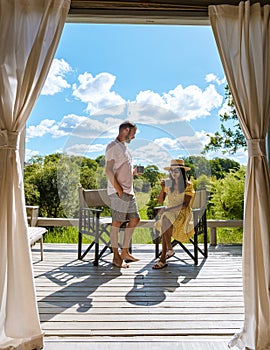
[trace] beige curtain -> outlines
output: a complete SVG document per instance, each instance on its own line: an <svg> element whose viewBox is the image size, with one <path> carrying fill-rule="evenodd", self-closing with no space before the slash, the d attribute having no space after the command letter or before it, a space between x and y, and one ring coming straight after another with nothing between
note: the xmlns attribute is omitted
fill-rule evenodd
<svg viewBox="0 0 270 350"><path fill-rule="evenodd" d="M24 201L22 170L19 155L20 135L24 127L27 119L40 92L45 80L56 50L70 5L70 0L0 0L0 153L0 198L1 202L0 219L0 349L18 349L22 350L39 348L43 347L43 336L40 326L36 303L30 250L27 235L27 224Z"/></svg>
<svg viewBox="0 0 270 350"><path fill-rule="evenodd" d="M258 3L251 5L249 1L243 1L237 6L221 5L208 7L212 27L226 75L238 113L240 123L248 144L248 160L246 177L243 255L243 275L245 318L243 328L232 340L229 345L233 347L254 349L258 350L270 349L270 262L269 256L270 252L270 187L269 172L265 152L265 140L270 118L270 5L262 6Z"/></svg>

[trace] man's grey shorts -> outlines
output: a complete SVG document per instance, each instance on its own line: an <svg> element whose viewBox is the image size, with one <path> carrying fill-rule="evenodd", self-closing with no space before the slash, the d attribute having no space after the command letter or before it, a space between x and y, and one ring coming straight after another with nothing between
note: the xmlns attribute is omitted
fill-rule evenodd
<svg viewBox="0 0 270 350"><path fill-rule="evenodd" d="M110 195L111 209L111 211L112 221L123 222L127 221L131 218L140 218L137 205L135 196L124 193L123 193L120 198L117 193Z"/></svg>

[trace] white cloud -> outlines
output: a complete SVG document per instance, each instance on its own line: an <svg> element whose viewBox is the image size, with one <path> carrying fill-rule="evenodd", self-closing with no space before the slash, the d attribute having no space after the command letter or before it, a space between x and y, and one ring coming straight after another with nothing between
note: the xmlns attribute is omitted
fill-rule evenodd
<svg viewBox="0 0 270 350"><path fill-rule="evenodd" d="M200 155L203 149L205 144L208 143L209 138L207 136L205 131L200 131L202 132L195 132L194 134L190 135L185 135L175 138L166 137L162 138L158 138L154 140L154 143L165 149L169 151L175 151L177 150L179 154L182 154L186 156L189 155Z"/></svg>
<svg viewBox="0 0 270 350"><path fill-rule="evenodd" d="M235 154L231 154L223 153L223 149L216 150L207 152L204 156L208 158L208 159L219 158L229 158L234 160L240 163L241 164L246 165L248 157L247 152L244 148L240 148ZM214 136L214 133L202 131L201 132L197 132L195 133L199 136L198 137L202 143L202 147L209 143L209 136L213 136ZM209 135L208 137L207 134Z"/></svg>
<svg viewBox="0 0 270 350"><path fill-rule="evenodd" d="M179 138L179 142L181 142L185 147L186 152L190 155L200 155L203 150L204 146L209 142L209 138L204 130L203 130L199 132L195 132L195 134L191 136L184 136Z"/></svg>
<svg viewBox="0 0 270 350"><path fill-rule="evenodd" d="M136 98L136 106L134 102L129 105L132 110L131 114L135 113L136 119L142 122L147 121L154 124L167 124L168 122L183 121L188 121L211 115L212 110L221 106L223 98L216 90L214 85L210 84L204 91L195 85L191 85L184 88L180 83L176 88L162 95L156 93L148 90L139 92Z"/></svg>
<svg viewBox="0 0 270 350"><path fill-rule="evenodd" d="M223 154L221 150L212 151L207 153L206 155L208 159L221 158L228 158L234 160L239 163L243 165L247 165L248 156L247 151L248 150L240 149L234 154Z"/></svg>
<svg viewBox="0 0 270 350"><path fill-rule="evenodd" d="M217 83L219 85L225 84L226 83L226 79L224 76L222 79L218 78L215 74L211 73L207 74L205 78L206 82L210 83L213 82Z"/></svg>
<svg viewBox="0 0 270 350"><path fill-rule="evenodd" d="M39 155L39 151L35 151L27 148L25 150L25 161L27 162L30 158L34 156Z"/></svg>
<svg viewBox="0 0 270 350"><path fill-rule="evenodd" d="M106 145L102 144L78 144L80 143L69 146L65 148L65 153L69 155L83 156L87 156L88 154L91 158L91 153L105 153Z"/></svg>
<svg viewBox="0 0 270 350"><path fill-rule="evenodd" d="M165 149L171 150L175 150L179 149L180 145L179 146L179 141L176 139L174 139L165 137L163 138L158 138L154 140L154 143Z"/></svg>
<svg viewBox="0 0 270 350"><path fill-rule="evenodd" d="M26 130L26 139L28 140L32 138L38 137L42 137L46 135L50 134L54 137L59 137L66 136L68 132L66 132L60 128L60 123L55 121L55 120L44 119L38 125L34 126L35 125L30 125Z"/></svg>
<svg viewBox="0 0 270 350"><path fill-rule="evenodd" d="M168 161L168 159L171 159L170 153L169 150L168 150L164 148L160 145L154 142L149 142L149 143L137 148L136 149L132 151L133 163L135 164L150 165L154 165L158 166L161 170L167 165Z"/></svg>
<svg viewBox="0 0 270 350"><path fill-rule="evenodd" d="M62 91L65 89L70 87L70 85L65 78L66 74L72 71L72 70L69 64L63 59L59 60L60 59L54 59L45 83L43 88L41 92L41 95L53 95Z"/></svg>
<svg viewBox="0 0 270 350"><path fill-rule="evenodd" d="M219 108L218 114L220 115L224 115L225 113L229 115L231 114L231 109L233 109L229 106L228 105L227 101L225 101L220 109Z"/></svg>
<svg viewBox="0 0 270 350"><path fill-rule="evenodd" d="M223 98L217 91L214 84L209 84L204 90L195 85L184 87L180 84L173 89L162 94L149 90L139 92L133 101L126 101L112 89L116 79L114 75L104 72L99 74L94 77L91 73L86 72L78 77L79 84L73 84L73 96L87 104L86 110L89 114L99 117L103 114L114 116L119 115L124 112L126 107L128 108L127 117L131 116L131 119L137 122L153 124L165 124L177 121L189 121L204 117L210 116L213 109L219 108L222 104ZM209 74L206 79L209 81L222 82L213 74Z"/></svg>
<svg viewBox="0 0 270 350"><path fill-rule="evenodd" d="M86 72L78 77L79 85L73 83L73 96L74 96L83 102L87 104L86 110L89 114L93 114L100 110L106 109L112 106L115 106L125 104L125 101L120 95L113 91L111 89L115 82L116 78L115 76L109 73L104 72L99 74L95 77L91 74Z"/></svg>
<svg viewBox="0 0 270 350"><path fill-rule="evenodd" d="M65 130L70 132L71 139L73 137L92 139L103 138L112 138L117 136L118 128L119 124L123 121L121 119L109 117L105 117L103 121L97 120L90 117L81 117L74 115L68 115L63 118L61 124L60 122L61 127Z"/></svg>
<svg viewBox="0 0 270 350"><path fill-rule="evenodd" d="M96 139L101 138L114 138L117 136L119 124L124 120L121 119L108 117L101 121L89 117L74 115L76 114L71 114L64 116L60 122L50 119L44 119L37 125L31 125L27 127L26 134L26 140L32 139L38 137L44 137L50 135L54 138L56 138L70 135L70 140L67 142L73 142L72 139L75 138L86 138L90 142Z"/></svg>

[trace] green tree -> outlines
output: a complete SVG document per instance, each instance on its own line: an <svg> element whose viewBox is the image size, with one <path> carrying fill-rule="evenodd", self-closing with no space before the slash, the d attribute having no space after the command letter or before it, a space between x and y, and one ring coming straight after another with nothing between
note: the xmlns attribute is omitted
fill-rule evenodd
<svg viewBox="0 0 270 350"><path fill-rule="evenodd" d="M157 184L153 187L152 187L150 195L150 198L147 204L146 203L147 209L147 215L149 219L154 219L155 215L154 211L154 207L158 205L158 200L157 202L158 195L161 189L161 186L158 184Z"/></svg>
<svg viewBox="0 0 270 350"><path fill-rule="evenodd" d="M39 205L39 201L40 195L37 184L35 183L35 179L41 168L43 163L43 159L40 158L42 158L41 156L38 160L36 159L38 158L34 157L30 159L29 163L25 165L24 174L25 179L24 183L25 201L27 205Z"/></svg>
<svg viewBox="0 0 270 350"><path fill-rule="evenodd" d="M100 155L102 156L98 156L95 161L97 162L100 167L105 167L105 155Z"/></svg>
<svg viewBox="0 0 270 350"><path fill-rule="evenodd" d="M79 174L80 179L80 183L83 188L88 189L95 189L97 188L97 184L96 171L87 167L88 166L82 166L80 169L80 176Z"/></svg>
<svg viewBox="0 0 270 350"><path fill-rule="evenodd" d="M78 187L81 182L87 188L96 188L96 174L97 162L79 157L72 156L70 157L59 154L53 154L43 157L34 157L25 165L25 193L26 203L30 205L39 205L41 216L55 217L76 216L78 213Z"/></svg>
<svg viewBox="0 0 270 350"><path fill-rule="evenodd" d="M214 158L209 161L211 171L211 175L214 176L219 179L219 178L223 178L230 170L236 170L240 169L240 164L237 162L231 159L225 158Z"/></svg>
<svg viewBox="0 0 270 350"><path fill-rule="evenodd" d="M149 165L144 168L144 173L138 177L145 179L149 182L151 187L153 187L160 181L161 175L157 166L155 165Z"/></svg>
<svg viewBox="0 0 270 350"><path fill-rule="evenodd" d="M190 177L197 178L202 175L211 176L211 173L209 161L203 156L188 156L190 157L184 157L185 165L191 168L188 172L187 175Z"/></svg>
<svg viewBox="0 0 270 350"><path fill-rule="evenodd" d="M225 87L225 97L227 104L230 109L230 113L225 113L219 116L221 123L221 131L216 131L214 136L208 135L210 139L209 143L204 147L203 154L211 151L222 150L222 154L234 154L238 149L242 148L246 149L247 146L245 138L240 127L235 107L230 90L228 84Z"/></svg>
<svg viewBox="0 0 270 350"><path fill-rule="evenodd" d="M210 216L219 219L243 219L244 201L244 189L246 168L242 165L239 170L231 170L225 177L221 179L217 179L212 181L212 191L211 198L209 201L209 210Z"/></svg>
<svg viewBox="0 0 270 350"><path fill-rule="evenodd" d="M51 162L45 165L36 173L36 177L34 179L35 185L37 186L39 193L39 209L41 216L55 217L63 215L63 211L61 205L60 199L58 194L57 179L57 163Z"/></svg>
<svg viewBox="0 0 270 350"><path fill-rule="evenodd" d="M200 189L205 188L209 191L211 187L211 178L206 175L202 174L197 179L191 178L191 183L192 181L195 190L199 190Z"/></svg>
<svg viewBox="0 0 270 350"><path fill-rule="evenodd" d="M78 216L79 207L78 192L79 182L81 170L79 165L71 158L63 157L57 164L57 194L60 200L57 216L60 216L60 212L65 217L74 217Z"/></svg>
<svg viewBox="0 0 270 350"><path fill-rule="evenodd" d="M103 189L107 188L107 177L105 171L105 167L101 165L98 166L96 173L96 182L97 188L99 188ZM98 164L102 164L102 161L101 163Z"/></svg>

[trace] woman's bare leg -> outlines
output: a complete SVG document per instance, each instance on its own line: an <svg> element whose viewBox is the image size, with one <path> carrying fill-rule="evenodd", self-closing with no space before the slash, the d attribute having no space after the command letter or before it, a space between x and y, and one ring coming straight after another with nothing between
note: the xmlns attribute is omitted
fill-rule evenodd
<svg viewBox="0 0 270 350"><path fill-rule="evenodd" d="M165 217L163 217L162 222L161 228L162 230L162 252L160 257L160 261L165 262L166 258L166 255L167 251L173 249L171 242L172 233L173 227L169 220Z"/></svg>

